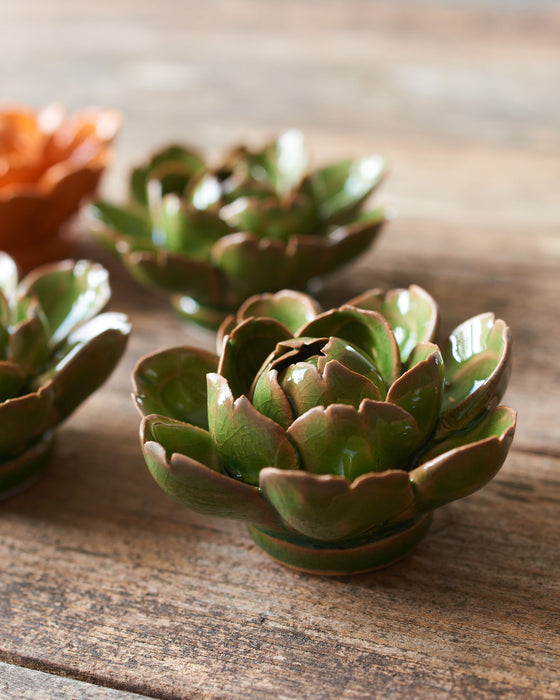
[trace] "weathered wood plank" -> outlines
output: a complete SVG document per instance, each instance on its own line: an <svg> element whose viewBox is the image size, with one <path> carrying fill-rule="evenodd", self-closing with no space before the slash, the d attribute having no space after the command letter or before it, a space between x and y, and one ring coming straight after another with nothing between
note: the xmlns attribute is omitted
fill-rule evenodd
<svg viewBox="0 0 560 700"><path fill-rule="evenodd" d="M0 696L6 700L44 700L49 697L57 700L105 700L141 700L148 696L106 688L44 672L0 662Z"/></svg>
<svg viewBox="0 0 560 700"><path fill-rule="evenodd" d="M58 0L1 1L0 49L4 96L35 105L58 99L73 108L94 102L122 108L125 120L116 163L104 183L107 196L123 198L126 170L150 150L172 139L193 141L214 153L238 138L258 142L293 124L305 128L317 161L380 150L391 162L391 174L375 199L399 210L372 253L327 280L320 296L326 304L339 303L370 286L424 285L440 302L444 333L473 314L492 309L511 325L514 337L514 369L506 401L519 409L519 432L505 467L485 490L438 512L429 536L411 556L385 571L352 579L328 580L291 572L268 559L250 543L241 525L197 516L169 500L151 481L137 445L138 417L130 399L130 371L138 357L159 347L186 343L213 348L213 334L181 325L164 303L144 291L91 242L81 242L78 253L103 260L113 272L114 308L129 312L135 326L130 348L113 378L62 428L53 464L33 489L0 505L0 660L0 693L24 697L128 697L108 686L162 698L218 697L251 698L477 697L557 698L560 694L560 424L559 262L560 104L560 16L557 2L545 0L433 3L414 2L210 0L204 3L169 0L100 0L86 5ZM16 664L62 675L43 675Z"/></svg>
<svg viewBox="0 0 560 700"><path fill-rule="evenodd" d="M263 3L256 0L216 1L206 3L161 1L156 12L151 2L103 1L86 10L62 1L27 0L21 6L3 1L0 53L5 59L4 92L14 100L48 102L55 97L76 106L95 100L124 109L128 124L121 143L137 152L167 139L187 135L200 143L219 147L238 137L257 137L280 127L293 125L380 138L414 136L444 142L522 145L548 152L559 147L556 90L559 81L558 36L560 21L556 7L527 2L522 12L463 7L451 9L436 3L407 4L383 2L313 2Z"/></svg>
<svg viewBox="0 0 560 700"><path fill-rule="evenodd" d="M513 453L499 476L484 491L438 512L431 533L411 556L387 570L350 579L332 580L295 573L272 562L250 543L241 525L196 516L170 501L153 486L141 459L126 441L94 437L103 428L99 417L86 410L67 430L49 474L28 493L2 504L0 555L3 564L0 627L2 657L16 663L19 655L66 668L68 673L110 685L117 682L165 696L301 697L348 698L366 697L373 689L387 697L428 695L432 697L467 696L555 697L560 689L559 554L560 460ZM122 428L132 421L130 415L122 415Z"/></svg>

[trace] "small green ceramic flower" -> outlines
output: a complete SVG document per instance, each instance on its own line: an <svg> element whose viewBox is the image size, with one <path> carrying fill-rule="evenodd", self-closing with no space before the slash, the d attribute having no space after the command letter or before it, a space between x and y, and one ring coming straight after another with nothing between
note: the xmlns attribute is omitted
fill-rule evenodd
<svg viewBox="0 0 560 700"><path fill-rule="evenodd" d="M433 343L438 323L437 305L423 289L413 286L388 292L370 291L339 308L324 312L310 296L290 291L250 298L220 329L220 357L191 348L177 347L145 357L134 372L136 403L145 416L141 429L142 450L152 474L164 490L195 511L246 520L253 539L274 558L301 569L329 574L358 572L386 565L405 553L427 533L433 509L476 491L496 474L507 454L514 433L516 413L499 403L510 375L510 330L490 312L471 318L455 329L441 349Z"/></svg>
<svg viewBox="0 0 560 700"><path fill-rule="evenodd" d="M313 171L308 171L308 156L301 132L292 129L259 151L252 151L243 146L234 149L218 168L210 169L196 152L179 146L173 146L156 154L147 165L133 171L130 184L130 207L123 208L99 201L90 210L96 222L98 236L119 253L129 270L139 281L168 294L174 305L183 315L204 325L217 327L226 314L255 293L275 291L287 287L302 289L310 279L324 274L346 263L364 251L377 236L385 220L383 209L361 212L365 201L380 182L385 172L385 161L379 156L341 161Z"/></svg>
<svg viewBox="0 0 560 700"><path fill-rule="evenodd" d="M98 314L110 297L107 271L99 265L87 261L55 263L38 268L18 283L17 268L11 257L0 252L0 496L9 494L33 479L46 462L52 448L55 427L70 415L75 408L107 379L124 351L130 330L128 319L123 314L113 313Z"/></svg>

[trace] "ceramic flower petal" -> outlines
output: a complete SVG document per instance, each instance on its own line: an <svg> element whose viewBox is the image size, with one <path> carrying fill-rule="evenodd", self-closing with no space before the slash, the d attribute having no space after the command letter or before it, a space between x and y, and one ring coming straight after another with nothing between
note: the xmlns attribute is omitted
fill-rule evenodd
<svg viewBox="0 0 560 700"><path fill-rule="evenodd" d="M175 253L184 253L202 259L209 257L214 243L231 232L230 227L215 213L204 211L189 211L177 195L169 194L160 200L157 211L151 211L154 228L152 232L152 239L155 244Z"/></svg>
<svg viewBox="0 0 560 700"><path fill-rule="evenodd" d="M146 165L135 168L132 172L130 180L130 193L133 200L139 204L148 205L148 181L159 179L162 183L163 194L169 192L182 193L204 166L202 159L194 149L185 148L180 146L173 145L155 154Z"/></svg>
<svg viewBox="0 0 560 700"><path fill-rule="evenodd" d="M260 375L256 383L251 397L253 406L263 415L273 420L285 429L287 429L294 419L294 412L284 390L280 385L278 381L278 373L275 369Z"/></svg>
<svg viewBox="0 0 560 700"><path fill-rule="evenodd" d="M14 457L0 457L0 497L5 498L22 490L36 479L38 474L48 461L51 455L55 436L52 431L46 431L22 453Z"/></svg>
<svg viewBox="0 0 560 700"><path fill-rule="evenodd" d="M0 404L0 424L2 428L0 432L0 455L14 456L24 451L26 446L38 438L49 426L50 418L53 402L53 395L51 390L47 388L39 393L30 393L12 398Z"/></svg>
<svg viewBox="0 0 560 700"><path fill-rule="evenodd" d="M208 434L197 428L191 428L191 435L197 431L195 440L188 440L192 444L196 439L197 451L211 466L190 456L164 448L160 442L155 440L154 427L163 425L166 420L159 416L149 416L144 419L142 426L141 441L143 453L152 475L164 491L186 506L198 512L224 517L250 521L273 530L282 530L269 504L263 499L259 489L220 473ZM181 429L185 434L189 429L186 425ZM183 445L187 441L183 438Z"/></svg>
<svg viewBox="0 0 560 700"><path fill-rule="evenodd" d="M283 429L275 422L259 413L243 395L235 401L226 380L218 374L208 374L208 408L210 433L216 445L219 455L226 465L230 474L250 484L257 485L260 469L269 466L285 469L299 469L297 453Z"/></svg>
<svg viewBox="0 0 560 700"><path fill-rule="evenodd" d="M27 377L25 372L15 363L7 361L0 361L0 402L3 402L10 398L17 396L25 384Z"/></svg>
<svg viewBox="0 0 560 700"><path fill-rule="evenodd" d="M502 406L491 413L480 423L468 432L444 441L423 457L426 461L411 471L410 476L416 495L416 511L427 511L468 495L479 489L493 477L503 464L513 437L516 421L516 412L509 408Z"/></svg>
<svg viewBox="0 0 560 700"><path fill-rule="evenodd" d="M240 307L235 318L238 324L251 317L271 318L278 321L294 335L298 329L315 318L322 310L320 304L310 296L301 292L297 292L290 290L284 290L271 294L263 294L248 298Z"/></svg>
<svg viewBox="0 0 560 700"><path fill-rule="evenodd" d="M359 408L363 399L382 400L383 398L378 385L369 378L351 370L343 364L335 360L332 360L326 363L323 376L327 389L327 397L328 403L347 404Z"/></svg>
<svg viewBox="0 0 560 700"><path fill-rule="evenodd" d="M49 328L51 345L56 345L68 335L75 327L96 315L106 304L110 297L110 291L107 272L101 265L87 261L79 261L75 263L69 261L30 273L21 284L19 294L36 297L45 316Z"/></svg>
<svg viewBox="0 0 560 700"><path fill-rule="evenodd" d="M308 410L318 405L325 405L328 403L327 398L327 387L322 376L315 366L307 362L296 362L282 372L281 386L293 410L294 417L304 414Z"/></svg>
<svg viewBox="0 0 560 700"><path fill-rule="evenodd" d="M142 442L152 441L163 445L168 459L175 453L188 456L208 469L217 473L222 473L220 461L218 454L208 432L202 428L177 420L151 413L143 422Z"/></svg>
<svg viewBox="0 0 560 700"><path fill-rule="evenodd" d="M336 337L330 337L321 349L317 365L324 375L328 375L333 371L339 376L336 366L330 367L333 361L361 377L374 385L376 396L372 398L383 400L387 393L384 381L375 361L370 355L366 354L350 342ZM348 377L348 381L354 384L357 390L359 385L355 383L355 378ZM339 401L331 401L332 404ZM357 393L354 398L357 399Z"/></svg>
<svg viewBox="0 0 560 700"><path fill-rule="evenodd" d="M0 179L0 248L10 253L25 271L43 262L65 257L71 242L65 232L66 223L78 210L83 201L95 191L103 171L112 159L111 144L120 126L120 116L114 111L89 108L68 117L60 107L53 106L37 111L17 107L0 110L0 157L2 164Z"/></svg>
<svg viewBox="0 0 560 700"><path fill-rule="evenodd" d="M179 254L170 253L160 250L126 250L123 256L123 260L131 273L139 282L152 288L199 299L201 303L210 306L218 306L223 296L223 278L219 270L207 261L194 258L187 258Z"/></svg>
<svg viewBox="0 0 560 700"><path fill-rule="evenodd" d="M319 369L311 362L291 362L289 366L280 371L280 378L277 384L279 389L284 395L291 410L281 417L285 420L279 420L274 411L284 403L275 392L273 401L269 390L276 388L268 380L271 374L276 377L279 373L274 369L275 363L271 366L272 370L261 373L251 397L254 407L283 425L288 416L292 419L303 414L310 409L318 405L327 406L334 403L351 405L358 409L364 397L376 400L383 399L379 389L368 377L353 371L336 360L329 360L323 367L320 362L325 356L321 356L318 361ZM282 360L277 365L280 369ZM272 416L267 412L273 410Z"/></svg>
<svg viewBox="0 0 560 700"><path fill-rule="evenodd" d="M249 318L237 326L224 340L223 347L218 370L227 380L234 396L249 395L255 375L263 363L279 343L290 338L291 334L281 323L272 319L257 319Z"/></svg>
<svg viewBox="0 0 560 700"><path fill-rule="evenodd" d="M256 234L246 233L235 233L224 237L213 246L211 253L211 260L222 272L227 282L232 298L237 305L249 296L269 289L272 279L276 280L275 285L281 288L288 282L290 269L289 262L286 258L286 244L282 241L266 238L259 238Z"/></svg>
<svg viewBox="0 0 560 700"><path fill-rule="evenodd" d="M261 470L260 487L265 497L289 526L306 537L324 541L335 541L356 536L374 526L379 526L406 509L413 503L414 498L410 482L406 473L399 471L389 471L361 476L351 483L345 477L313 474L303 471L287 471L270 468Z"/></svg>
<svg viewBox="0 0 560 700"><path fill-rule="evenodd" d="M321 217L328 222L343 222L371 193L378 186L386 172L386 161L380 156L374 155L354 160L347 160L327 166L310 174L306 182L305 186L318 204Z"/></svg>
<svg viewBox="0 0 560 700"><path fill-rule="evenodd" d="M13 299L17 288L18 278L17 266L12 258L7 254L1 251L0 252L0 290L6 301Z"/></svg>
<svg viewBox="0 0 560 700"><path fill-rule="evenodd" d="M26 376L38 374L48 358L50 337L48 327L48 321L37 300L25 298L31 302L27 304L19 304L16 310L16 319L23 318L13 325L9 334L7 353L8 358L22 370Z"/></svg>
<svg viewBox="0 0 560 700"><path fill-rule="evenodd" d="M400 355L394 336L386 320L379 313L368 311L359 311L349 306L343 306L339 309L331 310L318 316L312 321L301 328L298 332L297 336L322 337L334 336L348 340L373 358L380 373L388 385L392 384L400 372Z"/></svg>
<svg viewBox="0 0 560 700"><path fill-rule="evenodd" d="M194 348L175 347L165 351L152 354L144 358L137 364L134 374L134 384L136 404L143 415L159 414L208 429L207 406L207 384L206 375L217 370L218 358L210 353Z"/></svg>
<svg viewBox="0 0 560 700"><path fill-rule="evenodd" d="M354 221L328 231L324 238L324 242L326 246L324 258L322 265L328 271L334 270L338 267L349 262L367 249L376 239L386 221L384 210L378 209L361 216Z"/></svg>
<svg viewBox="0 0 560 700"><path fill-rule="evenodd" d="M88 210L91 217L105 228L109 228L115 233L122 232L124 236L132 239L147 240L151 240L151 223L147 214L142 210L135 210L117 206L106 202L99 201L90 205ZM107 236L103 239L111 241L113 236Z"/></svg>
<svg viewBox="0 0 560 700"><path fill-rule="evenodd" d="M32 382L37 386L44 386L53 392L53 409L50 420L50 426L54 426L68 417L88 396L99 388L110 375L125 349L130 331L130 324L127 317L123 314L113 312L99 315L72 331L51 360L52 364L45 373Z"/></svg>
<svg viewBox="0 0 560 700"><path fill-rule="evenodd" d="M259 238L286 241L290 236L304 234L317 226L316 214L313 203L310 199L300 195L293 194L290 198L288 207L285 201L278 199L274 196L268 197L247 197L239 198L230 204L222 207L219 213L224 222L233 229L253 234Z"/></svg>
<svg viewBox="0 0 560 700"><path fill-rule="evenodd" d="M424 290L416 285L412 285L407 289L399 289L391 290L386 294L378 290L371 290L351 300L348 304L361 308L381 313L389 322L399 346L402 363L407 362L409 355L417 344L421 342L433 342L438 329L438 307L433 298Z"/></svg>
<svg viewBox="0 0 560 700"><path fill-rule="evenodd" d="M276 190L282 195L286 195L299 184L307 169L309 161L309 156L305 144L303 133L297 129L292 129L281 134L277 141L270 144L263 149L262 156L264 162L260 167L265 167ZM252 174L258 177L258 172Z"/></svg>
<svg viewBox="0 0 560 700"><path fill-rule="evenodd" d="M351 481L364 474L402 468L406 463L408 457L419 446L420 438L415 422L405 411L394 405L365 399L358 410L346 405L333 404L326 408L317 406L295 420L288 430L288 434L297 446L302 466L307 472L340 475Z"/></svg>
<svg viewBox="0 0 560 700"><path fill-rule="evenodd" d="M511 371L511 335L509 329L501 319L496 319L493 313L486 313L475 317L465 322L452 332L447 343L443 348L443 357L446 369L446 380L440 424L439 435L458 430L465 427L486 408L496 406L505 392Z"/></svg>
<svg viewBox="0 0 560 700"><path fill-rule="evenodd" d="M418 344L409 357L408 365L409 369L394 382L387 395L386 400L399 406L413 416L420 431L422 440L426 440L430 436L437 424L439 418L445 380L443 361L439 348L432 343L424 342Z"/></svg>

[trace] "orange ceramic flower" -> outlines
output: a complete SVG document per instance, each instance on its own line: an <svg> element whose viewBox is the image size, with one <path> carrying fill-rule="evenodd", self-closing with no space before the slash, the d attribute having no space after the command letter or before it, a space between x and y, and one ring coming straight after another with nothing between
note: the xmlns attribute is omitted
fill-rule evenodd
<svg viewBox="0 0 560 700"><path fill-rule="evenodd" d="M112 156L111 143L120 125L120 115L113 111L91 108L67 115L60 106L50 106L38 111L17 107L0 108L0 248L10 253L25 270L43 262L67 255L68 242L62 231L62 226L77 210L83 198L93 193L102 173Z"/></svg>

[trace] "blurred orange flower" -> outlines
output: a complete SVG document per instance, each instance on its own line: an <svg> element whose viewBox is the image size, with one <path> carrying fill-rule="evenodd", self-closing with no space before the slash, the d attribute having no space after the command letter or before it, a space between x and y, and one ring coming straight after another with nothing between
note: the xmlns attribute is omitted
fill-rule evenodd
<svg viewBox="0 0 560 700"><path fill-rule="evenodd" d="M104 169L112 158L111 143L120 127L121 119L118 112L90 107L68 116L60 106L53 105L37 111L19 107L0 108L0 248L11 254L25 271L42 262L63 257L68 250L69 242L61 229L63 225L78 209L83 198L93 193Z"/></svg>

